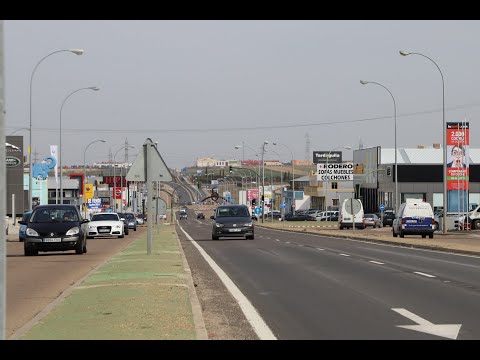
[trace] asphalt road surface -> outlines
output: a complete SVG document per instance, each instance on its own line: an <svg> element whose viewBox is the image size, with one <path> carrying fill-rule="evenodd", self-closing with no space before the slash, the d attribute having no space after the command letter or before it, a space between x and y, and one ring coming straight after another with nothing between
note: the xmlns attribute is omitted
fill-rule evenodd
<svg viewBox="0 0 480 360"><path fill-rule="evenodd" d="M278 339L480 339L480 258L424 250L404 248L314 235L255 228L255 240L228 238L211 241L211 219L197 220L192 210L188 219L178 222L183 228L210 256L227 274L253 305ZM183 243L189 241L183 233L178 231ZM195 273L195 264L190 263L191 270Z"/></svg>
<svg viewBox="0 0 480 360"><path fill-rule="evenodd" d="M18 235L9 235L7 245L7 299L6 338L10 337L19 329L32 319L63 292L97 266L127 246L145 231L143 227L137 227L137 231L130 230L129 235L122 239L116 238L100 238L87 240L87 253L82 255L76 255L74 251L58 252L40 252L38 256L30 257L25 257L23 251L23 242L18 242Z"/></svg>

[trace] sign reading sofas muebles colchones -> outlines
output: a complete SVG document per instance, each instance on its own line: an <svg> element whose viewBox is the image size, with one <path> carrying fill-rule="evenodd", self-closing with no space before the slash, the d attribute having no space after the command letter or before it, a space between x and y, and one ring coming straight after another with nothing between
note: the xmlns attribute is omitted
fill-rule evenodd
<svg viewBox="0 0 480 360"><path fill-rule="evenodd" d="M321 164L317 164L317 181L353 181L353 168L354 168L352 163L343 163L327 164L323 163Z"/></svg>

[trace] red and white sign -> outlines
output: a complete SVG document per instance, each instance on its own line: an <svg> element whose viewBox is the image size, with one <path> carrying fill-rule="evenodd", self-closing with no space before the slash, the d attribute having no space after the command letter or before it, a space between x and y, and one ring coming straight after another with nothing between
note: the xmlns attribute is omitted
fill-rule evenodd
<svg viewBox="0 0 480 360"><path fill-rule="evenodd" d="M112 197L115 199L121 199L122 197L122 188L120 187L116 187L112 188Z"/></svg>
<svg viewBox="0 0 480 360"><path fill-rule="evenodd" d="M259 199L259 190L257 189L251 189L247 190L247 201L251 201L253 199Z"/></svg>
<svg viewBox="0 0 480 360"><path fill-rule="evenodd" d="M469 164L468 160L469 146L469 122L452 123L450 121L447 125L446 133L447 157L447 190L469 190Z"/></svg>

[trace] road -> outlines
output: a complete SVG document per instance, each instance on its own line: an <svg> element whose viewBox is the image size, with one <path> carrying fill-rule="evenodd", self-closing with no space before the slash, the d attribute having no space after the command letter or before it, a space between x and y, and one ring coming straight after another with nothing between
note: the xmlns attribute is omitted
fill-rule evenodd
<svg viewBox="0 0 480 360"><path fill-rule="evenodd" d="M211 223L209 219L197 220L192 210L188 220L182 220L179 224L210 256L227 274L254 306L278 339L480 339L480 322L477 315L480 311L480 258L416 249L411 249L315 235L284 232L256 227L256 240L230 239L211 241ZM183 243L190 242L180 230L179 235ZM417 325L408 329L399 326ZM190 264L192 271L196 271L194 264Z"/></svg>
<svg viewBox="0 0 480 360"><path fill-rule="evenodd" d="M40 252L38 256L32 257L25 257L23 253L23 242L18 242L18 235L9 235L7 245L7 297L6 338L8 338L37 315L42 310L72 285L83 277L93 269L130 244L145 231L143 227L137 227L137 232L131 230L128 236L122 239L115 238L89 239L87 243L88 254L78 255L71 251L63 252Z"/></svg>

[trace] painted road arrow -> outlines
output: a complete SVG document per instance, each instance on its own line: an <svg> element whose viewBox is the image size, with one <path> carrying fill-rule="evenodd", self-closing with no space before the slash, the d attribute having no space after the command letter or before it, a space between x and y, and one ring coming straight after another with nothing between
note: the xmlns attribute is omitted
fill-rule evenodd
<svg viewBox="0 0 480 360"><path fill-rule="evenodd" d="M458 336L459 331L462 325L463 324L440 324L436 325L422 318L403 308L392 308L392 310L406 317L419 325L396 325L399 327L416 331L430 334L455 340Z"/></svg>

